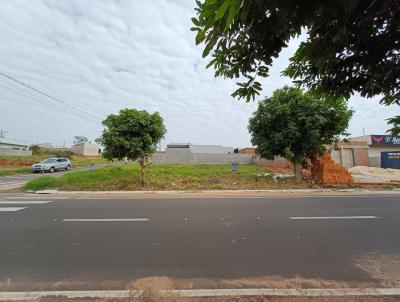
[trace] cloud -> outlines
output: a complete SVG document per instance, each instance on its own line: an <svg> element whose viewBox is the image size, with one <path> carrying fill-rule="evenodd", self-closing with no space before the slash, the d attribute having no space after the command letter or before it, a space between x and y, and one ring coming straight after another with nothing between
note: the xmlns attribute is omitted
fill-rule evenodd
<svg viewBox="0 0 400 302"><path fill-rule="evenodd" d="M168 131L165 142L187 142L207 144L221 144L229 146L246 146L250 144L247 123L257 104L234 100L230 95L235 88L235 81L215 78L212 70L204 69L208 61L201 59L202 48L194 45L194 33L190 31L194 1L83 1L62 0L58 1L2 1L0 16L0 37L3 42L0 53L3 62L1 71L99 117L96 121L57 104L49 105L49 100L37 95L33 99L30 91L22 90L15 84L0 77L0 127L8 130L9 136L38 142L46 140L59 144L70 144L74 135L82 134L94 139L102 132L101 119L110 114L127 107L157 111L164 117ZM357 96L350 101L356 112L349 130L355 135L361 134L364 127L368 132L382 133L387 129L385 118L399 113L398 108L375 105L377 101L362 100ZM274 89L290 83L289 79L281 77L280 73L303 37L292 41L275 62L269 78L263 80L263 95L270 95Z"/></svg>

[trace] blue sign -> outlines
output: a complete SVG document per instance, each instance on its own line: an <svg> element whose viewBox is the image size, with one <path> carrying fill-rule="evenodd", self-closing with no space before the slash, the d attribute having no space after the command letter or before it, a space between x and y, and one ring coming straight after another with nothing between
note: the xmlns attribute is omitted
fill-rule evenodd
<svg viewBox="0 0 400 302"><path fill-rule="evenodd" d="M371 135L372 145L400 145L400 136L382 135Z"/></svg>

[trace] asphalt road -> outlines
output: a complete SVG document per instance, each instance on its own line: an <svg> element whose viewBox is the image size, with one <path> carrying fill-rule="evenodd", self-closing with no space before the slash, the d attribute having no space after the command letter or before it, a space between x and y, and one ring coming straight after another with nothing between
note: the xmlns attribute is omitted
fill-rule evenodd
<svg viewBox="0 0 400 302"><path fill-rule="evenodd" d="M400 255L400 195L364 196L314 196L255 198L179 198L113 199L60 199L56 196L18 197L1 194L0 202L0 290L83 289L123 289L135 279L151 276L167 276L173 278L195 278L212 279L253 278L270 276L316 278L341 281L372 282L372 277L354 263L362 255L373 252L394 255Z"/></svg>

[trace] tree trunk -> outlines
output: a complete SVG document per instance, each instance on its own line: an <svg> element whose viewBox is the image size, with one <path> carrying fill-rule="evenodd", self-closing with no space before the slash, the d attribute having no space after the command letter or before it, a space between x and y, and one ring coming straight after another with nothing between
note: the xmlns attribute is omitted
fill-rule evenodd
<svg viewBox="0 0 400 302"><path fill-rule="evenodd" d="M147 159L143 158L139 160L140 168L141 166L140 175L140 182L143 187L145 184L145 174L146 160Z"/></svg>
<svg viewBox="0 0 400 302"><path fill-rule="evenodd" d="M301 181L302 179L301 171L302 167L303 158L300 154L296 154L294 157L292 162L294 166L294 173L296 181Z"/></svg>

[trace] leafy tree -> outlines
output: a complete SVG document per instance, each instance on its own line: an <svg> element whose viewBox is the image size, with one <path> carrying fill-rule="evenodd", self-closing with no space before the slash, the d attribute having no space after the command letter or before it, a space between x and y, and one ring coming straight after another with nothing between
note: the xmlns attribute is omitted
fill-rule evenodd
<svg viewBox="0 0 400 302"><path fill-rule="evenodd" d="M130 160L138 160L141 168L140 179L141 184L144 185L145 181L145 168L149 158L156 150L156 146L166 133L166 129L163 122L163 119L158 112L151 114L144 110L140 111L135 109L123 109L117 114L110 114L102 123L105 128L100 138L95 140L104 147L102 154L106 158L110 160L114 158L121 160L125 157Z"/></svg>
<svg viewBox="0 0 400 302"><path fill-rule="evenodd" d="M302 29L307 30L307 40L302 42L283 73L295 80L296 85L304 85L337 96L343 96L347 98L355 92L359 92L364 97L380 96L383 104L400 104L400 0L340 0L336 1L314 0L205 0L197 3L197 18L191 18L195 26L191 29L197 32L196 44L205 43L203 57L207 56L213 49L212 58L207 67L214 67L216 76L231 78L245 77L246 81L238 84L239 88L232 95L251 101L261 89L261 84L255 79L267 76L272 62L287 45L290 39L299 35ZM393 131L400 133L400 115L389 120L394 126Z"/></svg>
<svg viewBox="0 0 400 302"><path fill-rule="evenodd" d="M88 142L89 142L89 139L86 137L82 135L83 136L74 136L73 145L74 143L74 145L83 143Z"/></svg>
<svg viewBox="0 0 400 302"><path fill-rule="evenodd" d="M304 161L318 154L322 154L325 150L325 146L329 145L338 140L340 135L345 135L348 124L353 112L347 109L347 102L342 98L333 98L323 95L319 95L314 92L304 92L298 88L290 88L286 86L273 92L272 96L260 102L257 110L250 119L248 128L251 135L252 144L256 147L257 153L262 157L268 159L272 159L277 155L283 156L293 163L295 175L298 181L301 177L301 166Z"/></svg>

